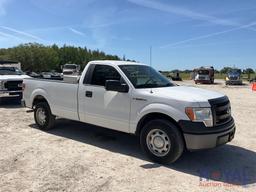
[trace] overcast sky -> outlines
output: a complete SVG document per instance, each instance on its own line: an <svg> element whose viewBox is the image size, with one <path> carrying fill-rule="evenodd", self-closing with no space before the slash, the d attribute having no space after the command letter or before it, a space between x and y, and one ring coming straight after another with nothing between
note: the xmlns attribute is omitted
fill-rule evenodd
<svg viewBox="0 0 256 192"><path fill-rule="evenodd" d="M171 0L59 0L0 0L0 47L5 48L28 42L36 42L48 45L55 43L59 45L65 44L79 46L102 50L108 53L115 54L146 63L149 63L149 47L152 46L153 54L153 66L159 70L186 69L207 65L212 65L219 69L225 66L234 66L242 68L251 67L256 69L256 0L250 0Z"/></svg>

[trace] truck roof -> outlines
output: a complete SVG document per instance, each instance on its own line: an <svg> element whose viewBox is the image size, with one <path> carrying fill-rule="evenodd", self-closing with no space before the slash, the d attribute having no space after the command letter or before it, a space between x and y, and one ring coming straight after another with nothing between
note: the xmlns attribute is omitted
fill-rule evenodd
<svg viewBox="0 0 256 192"><path fill-rule="evenodd" d="M194 71L205 70L214 70L214 67L210 66L201 66L203 67L195 68Z"/></svg>
<svg viewBox="0 0 256 192"><path fill-rule="evenodd" d="M91 61L87 64L104 64L119 65L147 65L145 64L139 63L137 62L125 61L109 60L97 60L95 61Z"/></svg>

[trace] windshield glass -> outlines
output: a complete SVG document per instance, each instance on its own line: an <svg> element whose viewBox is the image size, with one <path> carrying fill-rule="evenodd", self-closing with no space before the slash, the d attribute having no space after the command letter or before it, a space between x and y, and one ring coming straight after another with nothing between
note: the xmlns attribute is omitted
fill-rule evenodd
<svg viewBox="0 0 256 192"><path fill-rule="evenodd" d="M22 71L15 67L0 67L0 75L21 75L24 73Z"/></svg>
<svg viewBox="0 0 256 192"><path fill-rule="evenodd" d="M230 70L228 73L228 75L232 75L239 76L240 74L239 70Z"/></svg>
<svg viewBox="0 0 256 192"><path fill-rule="evenodd" d="M199 69L198 74L203 75L209 75L209 71L207 70L200 70Z"/></svg>
<svg viewBox="0 0 256 192"><path fill-rule="evenodd" d="M144 65L120 65L121 70L122 70L131 82L135 88L150 88L167 87L174 86L174 84L170 82L171 81L152 68L148 66Z"/></svg>
<svg viewBox="0 0 256 192"><path fill-rule="evenodd" d="M76 69L76 65L64 65L64 69Z"/></svg>

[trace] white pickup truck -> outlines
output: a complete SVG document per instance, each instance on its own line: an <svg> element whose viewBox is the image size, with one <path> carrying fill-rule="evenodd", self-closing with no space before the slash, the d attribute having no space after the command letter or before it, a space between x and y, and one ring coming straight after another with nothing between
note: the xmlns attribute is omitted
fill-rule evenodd
<svg viewBox="0 0 256 192"><path fill-rule="evenodd" d="M20 67L20 63L12 62L7 63L9 62L0 61L0 97L3 96L15 95L19 96L20 101L22 98L22 83L24 78L30 78L21 71Z"/></svg>
<svg viewBox="0 0 256 192"><path fill-rule="evenodd" d="M182 86L176 85L149 66L139 63L120 61L91 61L85 68L78 82L68 83L63 81L45 80L35 79L31 78L24 81L25 86L23 104L28 107L33 109L35 121L39 128L46 130L54 127L54 121L56 116L87 123L111 129L137 135L140 137L141 147L152 160L162 163L174 162L181 156L184 150L190 151L211 148L224 144L230 141L234 138L235 130L235 124L231 114L231 109L228 97L219 93L192 87Z"/></svg>

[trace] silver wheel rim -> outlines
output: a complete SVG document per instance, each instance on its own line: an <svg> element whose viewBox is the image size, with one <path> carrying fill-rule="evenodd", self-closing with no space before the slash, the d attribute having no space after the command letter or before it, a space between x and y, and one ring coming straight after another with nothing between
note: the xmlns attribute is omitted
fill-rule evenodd
<svg viewBox="0 0 256 192"><path fill-rule="evenodd" d="M37 121L40 125L44 125L46 122L46 117L45 110L42 108L38 108L36 112L36 115Z"/></svg>
<svg viewBox="0 0 256 192"><path fill-rule="evenodd" d="M160 157L167 155L169 153L171 146L170 138L168 136L163 130L157 129L152 129L148 134L146 139L148 148L151 152L152 153L157 156Z"/></svg>

